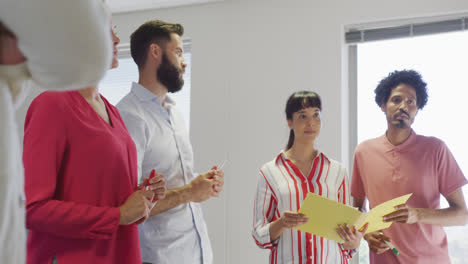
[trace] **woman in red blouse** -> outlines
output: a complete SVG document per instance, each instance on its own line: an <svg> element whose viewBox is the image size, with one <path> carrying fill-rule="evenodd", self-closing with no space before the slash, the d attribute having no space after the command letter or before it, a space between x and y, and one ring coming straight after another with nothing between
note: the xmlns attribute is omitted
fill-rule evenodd
<svg viewBox="0 0 468 264"><path fill-rule="evenodd" d="M136 148L123 122L117 109L99 94L97 87L90 87L79 91L63 92L44 92L33 101L26 115L24 143L25 189L27 204L26 224L29 231L27 246L27 263L51 263L55 260L58 264L89 263L115 264L120 263L141 263L137 224L144 221L151 210L153 197L162 198L165 190L165 182L159 174L151 180L149 190L137 187L137 159ZM114 49L112 68L118 67L117 46L119 40L112 30Z"/></svg>

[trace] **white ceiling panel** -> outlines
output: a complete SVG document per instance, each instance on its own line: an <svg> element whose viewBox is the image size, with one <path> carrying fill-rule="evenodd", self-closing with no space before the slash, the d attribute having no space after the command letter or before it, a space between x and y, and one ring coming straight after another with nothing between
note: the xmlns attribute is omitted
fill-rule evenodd
<svg viewBox="0 0 468 264"><path fill-rule="evenodd" d="M212 2L219 2L225 0L130 0L132 1L126 0L107 0L108 5L114 14L117 13L133 12L134 11L153 9L165 8L181 6L198 4Z"/></svg>

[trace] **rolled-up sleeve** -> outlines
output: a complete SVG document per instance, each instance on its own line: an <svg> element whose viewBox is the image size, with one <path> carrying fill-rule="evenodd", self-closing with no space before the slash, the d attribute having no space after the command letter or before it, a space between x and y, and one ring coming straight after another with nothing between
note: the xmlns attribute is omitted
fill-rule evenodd
<svg viewBox="0 0 468 264"><path fill-rule="evenodd" d="M279 212L277 209L277 199L272 191L265 178L262 171L260 171L257 188L257 190L254 202L254 210L253 227L252 234L253 238L257 245L261 248L268 249L272 249L277 246L278 240L272 242L270 236L270 223L274 221L279 218Z"/></svg>

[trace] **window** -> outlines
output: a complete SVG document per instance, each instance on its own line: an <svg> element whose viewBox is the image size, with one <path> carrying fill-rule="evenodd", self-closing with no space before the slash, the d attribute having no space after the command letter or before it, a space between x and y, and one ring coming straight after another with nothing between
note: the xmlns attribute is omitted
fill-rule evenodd
<svg viewBox="0 0 468 264"><path fill-rule="evenodd" d="M468 53L466 48L468 44L468 32L462 31L449 33L434 34L412 38L393 39L375 42L365 42L356 46L357 70L350 69L350 73L357 72L357 99L356 103L357 113L357 144L366 139L382 136L386 129L386 119L374 100L374 90L380 80L394 70L409 69L414 69L421 73L428 86L429 100L424 109L418 113L412 128L419 134L438 137L444 141L451 151L465 175L468 176L468 144L465 133L467 127L464 116L467 111L464 106L468 97L468 80L467 69ZM463 263L468 257L468 243L465 238L468 231L468 226L463 227L451 227L445 228L448 238L450 255L453 263ZM360 250L360 258L359 263L368 263L368 255L367 242L362 242ZM468 185L463 188L466 201L468 195ZM441 207L448 207L446 201L442 198Z"/></svg>
<svg viewBox="0 0 468 264"><path fill-rule="evenodd" d="M131 89L132 82L138 82L138 68L129 54L129 45L121 45L119 48L119 67L118 67L107 72L105 76L99 85L99 91L111 104L116 105ZM188 129L190 126L190 105L191 83L191 40L183 40L184 50L184 58L187 63L184 75L184 86L180 92L168 94L170 97L175 100L177 108L182 114Z"/></svg>

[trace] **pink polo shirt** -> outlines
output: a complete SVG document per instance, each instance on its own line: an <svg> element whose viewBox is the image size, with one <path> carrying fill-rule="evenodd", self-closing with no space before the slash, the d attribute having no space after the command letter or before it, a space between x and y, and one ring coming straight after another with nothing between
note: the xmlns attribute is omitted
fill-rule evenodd
<svg viewBox="0 0 468 264"><path fill-rule="evenodd" d="M448 148L442 141L436 138L417 135L412 131L408 139L403 143L397 146L392 145L385 136L363 142L357 147L355 154L351 187L351 195L356 198L368 198L371 208L381 203L405 194L414 193L407 203L410 207L440 209L440 194L446 196L465 185L467 181ZM450 263L446 235L441 226L417 223L413 224L405 224L393 223L390 228L384 230L383 233L391 238L394 245L401 252L397 258L390 250L378 256L370 251L370 263L382 264L389 263L409 263L413 264L424 263Z"/></svg>

